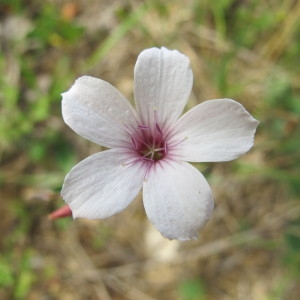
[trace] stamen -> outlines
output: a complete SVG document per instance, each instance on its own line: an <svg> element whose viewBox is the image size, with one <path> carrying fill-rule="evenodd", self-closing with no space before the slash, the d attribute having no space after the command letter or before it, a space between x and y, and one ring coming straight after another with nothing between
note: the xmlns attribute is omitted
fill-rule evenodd
<svg viewBox="0 0 300 300"><path fill-rule="evenodd" d="M166 156L168 153L168 145L166 141L164 145L164 150Z"/></svg>
<svg viewBox="0 0 300 300"><path fill-rule="evenodd" d="M137 149L137 145L135 140L131 135L131 140L133 148L136 152Z"/></svg>
<svg viewBox="0 0 300 300"><path fill-rule="evenodd" d="M164 150L166 148L157 148L152 151L155 152L156 152Z"/></svg>
<svg viewBox="0 0 300 300"><path fill-rule="evenodd" d="M147 157L143 157L141 158L145 161L153 162L153 159Z"/></svg>
<svg viewBox="0 0 300 300"><path fill-rule="evenodd" d="M149 155L153 153L153 150L150 150L150 151L143 155L143 157L149 157Z"/></svg>
<svg viewBox="0 0 300 300"><path fill-rule="evenodd" d="M140 159L135 159L137 158L127 161L124 162L120 165L124 166L124 167L133 163L135 163Z"/></svg>
<svg viewBox="0 0 300 300"><path fill-rule="evenodd" d="M162 131L158 124L156 122L156 127L161 136L162 136Z"/></svg>
<svg viewBox="0 0 300 300"><path fill-rule="evenodd" d="M169 148L163 136L164 135L162 129L156 120L155 120L154 125L146 124L148 125L141 124L136 127L142 131L138 132L137 131L137 135L131 137L132 150L139 155L139 159L146 162L154 162L158 161L166 156L169 150ZM157 119L157 112L154 112L155 119Z"/></svg>
<svg viewBox="0 0 300 300"><path fill-rule="evenodd" d="M156 150L154 150L155 148L156 142L155 135L153 138L151 150L154 151Z"/></svg>

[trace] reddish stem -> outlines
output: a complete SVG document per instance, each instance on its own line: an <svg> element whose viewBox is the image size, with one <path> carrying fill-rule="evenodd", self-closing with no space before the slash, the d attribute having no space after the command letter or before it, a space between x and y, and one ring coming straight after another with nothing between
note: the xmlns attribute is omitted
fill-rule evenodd
<svg viewBox="0 0 300 300"><path fill-rule="evenodd" d="M48 216L49 219L52 220L60 218L69 217L67 216L72 216L72 212L68 205L66 205L64 206L60 208L59 208L50 214Z"/></svg>

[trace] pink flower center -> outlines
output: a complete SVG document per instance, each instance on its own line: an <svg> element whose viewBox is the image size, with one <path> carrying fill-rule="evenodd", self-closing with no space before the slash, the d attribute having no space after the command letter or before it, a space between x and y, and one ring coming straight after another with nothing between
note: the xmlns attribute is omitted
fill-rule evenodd
<svg viewBox="0 0 300 300"><path fill-rule="evenodd" d="M162 130L157 123L153 128L147 126L141 125L138 126L138 130L134 136L131 136L131 140L132 148L135 152L141 159L145 161L154 162L159 160L165 157L168 153L168 145L166 140L163 135Z"/></svg>

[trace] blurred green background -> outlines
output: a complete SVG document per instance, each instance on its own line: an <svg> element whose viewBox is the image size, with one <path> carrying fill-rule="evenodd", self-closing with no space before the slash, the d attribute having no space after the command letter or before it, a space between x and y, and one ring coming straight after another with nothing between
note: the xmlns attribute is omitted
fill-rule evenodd
<svg viewBox="0 0 300 300"><path fill-rule="evenodd" d="M104 300L127 299L163 299L188 300L233 299L250 300L300 299L300 112L300 0L223 0L125 1L92 0L42 1L0 0L0 213L0 299L99 299ZM76 78L85 74L102 78L115 86L129 99L133 99L133 68L138 55L143 49L155 46L177 49L189 56L194 74L194 85L188 108L204 100L228 97L241 102L252 115L260 121L254 148L240 159L227 163L197 165L207 178L215 195L216 206L213 217L200 232L199 240L181 243L162 240L148 223L140 198L125 211L106 220L93 221L65 219L50 221L46 216L64 203L59 194L65 176L73 165L101 148L82 139L65 125L61 117L60 94L69 89Z"/></svg>

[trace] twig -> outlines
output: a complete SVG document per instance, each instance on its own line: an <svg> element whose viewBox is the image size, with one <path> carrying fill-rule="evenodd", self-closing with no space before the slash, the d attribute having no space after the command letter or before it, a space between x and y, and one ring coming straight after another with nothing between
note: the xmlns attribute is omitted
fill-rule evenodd
<svg viewBox="0 0 300 300"><path fill-rule="evenodd" d="M182 265L220 253L239 245L246 244L254 240L262 239L262 234L254 230L250 230L248 231L244 231L221 239L189 250L185 250L178 253L178 258L171 262L165 262L164 265L172 265L170 266ZM115 274L119 276L131 276L136 273L141 269L144 271L150 271L158 267L162 262L151 259L147 260L112 268L105 269L105 273Z"/></svg>

